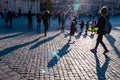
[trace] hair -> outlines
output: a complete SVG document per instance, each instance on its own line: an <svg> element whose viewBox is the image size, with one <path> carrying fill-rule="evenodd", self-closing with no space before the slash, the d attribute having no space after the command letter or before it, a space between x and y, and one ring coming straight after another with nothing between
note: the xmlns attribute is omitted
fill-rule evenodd
<svg viewBox="0 0 120 80"><path fill-rule="evenodd" d="M100 14L108 14L108 7L107 6L103 6L100 10Z"/></svg>

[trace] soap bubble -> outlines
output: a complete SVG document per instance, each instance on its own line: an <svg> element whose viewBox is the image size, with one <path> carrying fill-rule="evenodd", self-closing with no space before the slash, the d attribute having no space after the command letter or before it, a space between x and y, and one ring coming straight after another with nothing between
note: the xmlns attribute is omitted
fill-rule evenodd
<svg viewBox="0 0 120 80"><path fill-rule="evenodd" d="M80 3L76 3L75 5L74 3L74 10L78 10L80 7Z"/></svg>
<svg viewBox="0 0 120 80"><path fill-rule="evenodd" d="M45 52L46 56L51 55L54 57L57 57L57 59L60 59L60 56L56 53L58 52Z"/></svg>
<svg viewBox="0 0 120 80"><path fill-rule="evenodd" d="M50 75L48 74L53 74L53 71L51 70L45 69L41 69L41 73L43 74Z"/></svg>

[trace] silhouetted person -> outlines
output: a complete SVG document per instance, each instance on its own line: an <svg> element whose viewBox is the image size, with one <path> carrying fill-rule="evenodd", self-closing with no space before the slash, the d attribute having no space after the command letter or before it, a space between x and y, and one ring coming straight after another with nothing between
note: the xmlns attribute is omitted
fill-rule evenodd
<svg viewBox="0 0 120 80"><path fill-rule="evenodd" d="M63 12L61 17L62 25L61 29L61 33L64 32L65 25L65 21L66 17L65 18L65 13Z"/></svg>
<svg viewBox="0 0 120 80"><path fill-rule="evenodd" d="M28 23L28 28L32 28L32 12L33 11L29 10L27 15Z"/></svg>
<svg viewBox="0 0 120 80"><path fill-rule="evenodd" d="M22 13L20 8L18 11L18 16L21 17Z"/></svg>
<svg viewBox="0 0 120 80"><path fill-rule="evenodd" d="M107 48L102 39L103 39L103 35L105 35L106 32L103 30L105 26L105 23L106 23L106 19L108 19L109 20L109 16L108 16L108 8L106 6L103 6L100 11L100 13L101 14L98 20L97 27L98 27L98 31L97 31L98 36L97 36L97 41L96 41L96 44L95 47L89 51L96 52L97 50L99 43L101 43L102 46L103 46L104 49L104 52L103 52L104 55L106 53L110 51ZM105 19L106 16L106 19ZM103 16L104 15L104 16ZM104 16L105 16L105 17Z"/></svg>
<svg viewBox="0 0 120 80"><path fill-rule="evenodd" d="M58 23L60 27L61 25L61 12L58 12Z"/></svg>
<svg viewBox="0 0 120 80"><path fill-rule="evenodd" d="M91 26L92 32L93 34L94 30L96 24L96 20L95 22L94 18L93 16Z"/></svg>
<svg viewBox="0 0 120 80"><path fill-rule="evenodd" d="M44 36L47 36L47 32L49 24L49 15L48 11L45 11L42 18L43 18L44 30Z"/></svg>
<svg viewBox="0 0 120 80"><path fill-rule="evenodd" d="M13 13L11 9L10 8L7 14L7 19L9 23L10 21L10 28L12 28L12 23L13 17Z"/></svg>
<svg viewBox="0 0 120 80"><path fill-rule="evenodd" d="M76 25L77 23L76 18L71 21L70 33L70 37L69 41L71 41L71 35L72 37L75 33L76 31L77 33Z"/></svg>
<svg viewBox="0 0 120 80"><path fill-rule="evenodd" d="M7 14L8 12L5 8L2 14L4 19L5 19L6 26L7 28L7 21L8 23Z"/></svg>
<svg viewBox="0 0 120 80"><path fill-rule="evenodd" d="M81 32L82 33L84 27L84 23L83 19L80 25L79 23Z"/></svg>
<svg viewBox="0 0 120 80"><path fill-rule="evenodd" d="M86 35L89 27L89 19L86 23L86 28L85 33Z"/></svg>
<svg viewBox="0 0 120 80"><path fill-rule="evenodd" d="M41 12L37 14L37 31L40 32L41 25L42 13Z"/></svg>

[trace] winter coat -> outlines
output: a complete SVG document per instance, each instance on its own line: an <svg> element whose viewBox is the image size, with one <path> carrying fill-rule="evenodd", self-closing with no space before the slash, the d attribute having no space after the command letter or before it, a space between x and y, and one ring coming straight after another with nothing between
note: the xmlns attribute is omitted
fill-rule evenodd
<svg viewBox="0 0 120 80"><path fill-rule="evenodd" d="M109 15L105 15L105 17L103 15L103 14L99 17L97 25L95 26L98 27L97 35L98 34L103 34L107 33L103 30L105 26L106 21L107 18L109 21L109 18L110 20ZM104 18L106 17L106 19Z"/></svg>
<svg viewBox="0 0 120 80"><path fill-rule="evenodd" d="M74 25L78 24L74 21L72 21L71 24L70 31L70 35L74 35L75 33L76 31L77 33L76 26Z"/></svg>

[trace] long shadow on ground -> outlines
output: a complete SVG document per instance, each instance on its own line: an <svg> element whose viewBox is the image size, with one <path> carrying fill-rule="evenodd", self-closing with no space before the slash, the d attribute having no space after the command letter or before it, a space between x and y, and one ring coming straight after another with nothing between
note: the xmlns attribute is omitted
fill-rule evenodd
<svg viewBox="0 0 120 80"><path fill-rule="evenodd" d="M118 56L120 59L120 50L114 45L116 41L116 39L112 37L112 36L108 34L109 35L105 35L105 36L109 42L110 46L111 45Z"/></svg>
<svg viewBox="0 0 120 80"><path fill-rule="evenodd" d="M57 54L53 56L53 57L48 63L47 67L50 68L54 66L56 63L57 65L57 63L61 57L62 57L68 53L71 49L69 51L68 49L70 46L69 42L65 44L62 49L60 49L58 53L55 53Z"/></svg>
<svg viewBox="0 0 120 80"><path fill-rule="evenodd" d="M2 40L10 38L17 37L21 35L26 34L26 32L22 32L17 34L7 36L1 37L0 40Z"/></svg>
<svg viewBox="0 0 120 80"><path fill-rule="evenodd" d="M80 32L79 32L76 37L76 39L79 39L82 33Z"/></svg>
<svg viewBox="0 0 120 80"><path fill-rule="evenodd" d="M98 79L99 80L106 80L105 74L107 70L110 60L110 59L106 54L105 56L105 60L104 64L100 67L100 62L98 58L97 53L93 53L96 61L96 68Z"/></svg>
<svg viewBox="0 0 120 80"><path fill-rule="evenodd" d="M43 40L37 43L31 47L30 46L30 50L34 49L38 47L42 44L52 40L56 37L60 35L60 33L57 34L53 36Z"/></svg>
<svg viewBox="0 0 120 80"><path fill-rule="evenodd" d="M42 37L38 37L38 38L31 41L27 42L26 43L13 46L7 48L1 51L0 52L0 57L8 54L15 50L19 49L20 48L28 45L33 43L37 41L44 36L40 36Z"/></svg>

